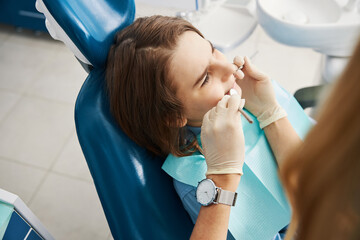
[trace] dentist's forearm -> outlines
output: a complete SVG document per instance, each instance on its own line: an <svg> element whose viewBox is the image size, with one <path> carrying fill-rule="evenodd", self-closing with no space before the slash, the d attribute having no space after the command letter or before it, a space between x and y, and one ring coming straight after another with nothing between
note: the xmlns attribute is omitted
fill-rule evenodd
<svg viewBox="0 0 360 240"><path fill-rule="evenodd" d="M226 239L228 230L228 226L231 208L232 207L227 205L221 204L215 204L208 206L202 206L199 213L197 220L190 239L193 240L219 240ZM239 183L241 176L238 174L226 174L222 175L208 175L207 177L212 179L217 186L223 189L235 192Z"/></svg>
<svg viewBox="0 0 360 240"><path fill-rule="evenodd" d="M284 117L272 123L264 128L264 132L271 147L278 164L280 166L287 156L300 145L302 141L290 123L287 117Z"/></svg>

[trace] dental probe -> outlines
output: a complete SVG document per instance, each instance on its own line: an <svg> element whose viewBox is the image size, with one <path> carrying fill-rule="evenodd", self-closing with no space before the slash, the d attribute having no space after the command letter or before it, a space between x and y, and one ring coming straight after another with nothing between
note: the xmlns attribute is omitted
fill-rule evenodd
<svg viewBox="0 0 360 240"><path fill-rule="evenodd" d="M258 50L257 50L248 58L251 60L258 54ZM236 71L243 69L243 66L245 65L241 65L241 67L240 65Z"/></svg>
<svg viewBox="0 0 360 240"><path fill-rule="evenodd" d="M238 110L240 111L240 112L251 125L253 122L253 120L249 117L247 113L246 114L240 106ZM238 94L238 92L234 89L230 89L230 90L229 94L231 95Z"/></svg>
<svg viewBox="0 0 360 240"><path fill-rule="evenodd" d="M251 125L253 122L253 120L248 116L249 115L245 113L241 107L239 107L239 110L240 112ZM248 58L251 60L258 54L258 50L257 50ZM231 89L230 91L230 95L237 94L238 94L236 90L235 89ZM244 65L240 65L236 71L240 70L242 69Z"/></svg>

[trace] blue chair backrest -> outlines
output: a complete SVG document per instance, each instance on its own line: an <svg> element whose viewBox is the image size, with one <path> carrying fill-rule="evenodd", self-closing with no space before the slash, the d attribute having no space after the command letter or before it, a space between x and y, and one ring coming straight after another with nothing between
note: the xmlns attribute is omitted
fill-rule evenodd
<svg viewBox="0 0 360 240"><path fill-rule="evenodd" d="M37 0L37 9L45 14L50 34L55 38L64 41L80 61L86 64L92 65L92 69L84 83L77 98L75 109L75 119L77 135L92 176L114 239L188 239L191 233L193 225L173 187L172 180L161 168L164 159L156 156L137 145L125 135L115 122L109 110L109 104L105 88L104 68L108 51L112 43L115 33L133 22L135 11L134 0Z"/></svg>

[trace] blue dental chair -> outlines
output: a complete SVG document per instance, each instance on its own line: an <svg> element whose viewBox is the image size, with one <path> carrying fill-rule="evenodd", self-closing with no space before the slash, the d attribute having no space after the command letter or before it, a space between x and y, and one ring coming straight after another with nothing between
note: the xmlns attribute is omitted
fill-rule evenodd
<svg viewBox="0 0 360 240"><path fill-rule="evenodd" d="M118 127L110 113L105 87L104 71L107 54L116 32L133 22L135 14L135 4L133 0L37 0L36 6L39 11L46 15L46 25L52 37L62 41L72 50L79 61L89 74L80 91L75 105L75 121L78 138L92 176L112 234L115 239L188 239L193 228L193 223L183 207L173 187L172 180L161 168L164 159L155 156L146 150L138 146L124 134L122 130Z"/></svg>

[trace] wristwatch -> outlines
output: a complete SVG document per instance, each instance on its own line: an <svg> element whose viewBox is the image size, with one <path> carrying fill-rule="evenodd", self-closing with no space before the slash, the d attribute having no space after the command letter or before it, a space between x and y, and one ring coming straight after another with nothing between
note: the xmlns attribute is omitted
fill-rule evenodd
<svg viewBox="0 0 360 240"><path fill-rule="evenodd" d="M225 205L235 206L236 201L237 197L237 193L225 190L222 189L216 186L214 182L210 179L205 179L201 181L198 184L196 191L196 198L199 203L204 206L207 206L213 204L227 204Z"/></svg>

